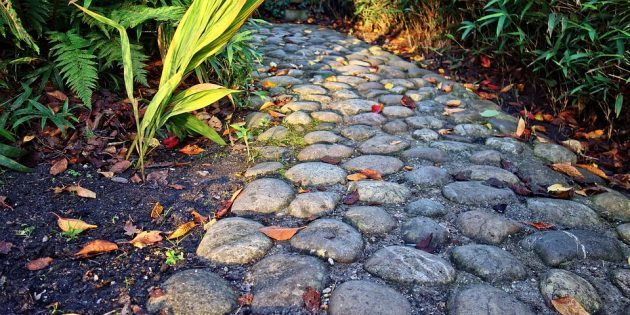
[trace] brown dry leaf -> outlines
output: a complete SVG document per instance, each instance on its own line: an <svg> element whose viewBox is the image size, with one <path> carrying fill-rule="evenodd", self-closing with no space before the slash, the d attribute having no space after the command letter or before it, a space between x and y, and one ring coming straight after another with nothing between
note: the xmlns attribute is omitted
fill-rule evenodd
<svg viewBox="0 0 630 315"><path fill-rule="evenodd" d="M382 176L378 171L371 169L364 169L360 171L360 174L362 174L373 180L382 180Z"/></svg>
<svg viewBox="0 0 630 315"><path fill-rule="evenodd" d="M363 180L368 178L367 176L361 173L355 173L347 176L347 180L352 181L358 181Z"/></svg>
<svg viewBox="0 0 630 315"><path fill-rule="evenodd" d="M444 91L446 93L451 93L453 89L453 85L451 84L443 84L441 87L442 91Z"/></svg>
<svg viewBox="0 0 630 315"><path fill-rule="evenodd" d="M75 193L79 197L95 199L96 197L96 193L88 189L81 187L78 183L77 185L73 185L66 187L65 188L66 191Z"/></svg>
<svg viewBox="0 0 630 315"><path fill-rule="evenodd" d="M561 184L553 184L547 188L547 192L551 194L553 196L557 198L566 199L570 199L573 193L573 188L571 187L566 187Z"/></svg>
<svg viewBox="0 0 630 315"><path fill-rule="evenodd" d="M574 298L570 296L566 296L564 297L559 297L551 300L551 304L552 304L556 311L562 315L590 315L590 313L586 311L582 305Z"/></svg>
<svg viewBox="0 0 630 315"><path fill-rule="evenodd" d="M180 190L184 189L184 186L179 184L169 184L168 187L169 187L176 190Z"/></svg>
<svg viewBox="0 0 630 315"><path fill-rule="evenodd" d="M500 90L500 93L506 93L510 91L514 86L514 84L510 84L504 87Z"/></svg>
<svg viewBox="0 0 630 315"><path fill-rule="evenodd" d="M53 213L57 218L57 223L60 229L65 232L69 231L74 230L74 231L79 230L81 231L89 229L97 228L97 225L89 224L81 220L77 219L64 218L59 216L58 215Z"/></svg>
<svg viewBox="0 0 630 315"><path fill-rule="evenodd" d="M584 177L579 171L578 169L577 169L569 163L555 163L557 164L553 164L547 165L551 168L556 171L567 175L572 177L577 178L583 179Z"/></svg>
<svg viewBox="0 0 630 315"><path fill-rule="evenodd" d="M284 76L288 74L289 73L289 69L281 69L277 71L276 70L275 76Z"/></svg>
<svg viewBox="0 0 630 315"><path fill-rule="evenodd" d="M189 232L195 227L196 227L196 222L192 221L182 224L175 229L171 234L167 236L167 239L175 239L183 236Z"/></svg>
<svg viewBox="0 0 630 315"><path fill-rule="evenodd" d="M68 96L64 93L58 90L53 90L55 91L47 92L46 93L46 94L58 100L59 101L64 101L68 100Z"/></svg>
<svg viewBox="0 0 630 315"><path fill-rule="evenodd" d="M328 155L323 157L320 160L321 162L335 165L340 163L341 161L341 159L335 157L329 156Z"/></svg>
<svg viewBox="0 0 630 315"><path fill-rule="evenodd" d="M462 108L450 108L446 107L448 108L444 108L444 113L443 111L442 115L447 116L449 116L455 113L462 112L466 110Z"/></svg>
<svg viewBox="0 0 630 315"><path fill-rule="evenodd" d="M575 166L583 169L587 171L604 179L608 179L608 178L607 174L602 171L596 164L576 164Z"/></svg>
<svg viewBox="0 0 630 315"><path fill-rule="evenodd" d="M6 196L0 196L0 208L4 208L12 210L14 210L14 208L6 202L7 198Z"/></svg>
<svg viewBox="0 0 630 315"><path fill-rule="evenodd" d="M587 139L596 139L600 138L604 135L604 131L600 129L596 130L589 132L584 135Z"/></svg>
<svg viewBox="0 0 630 315"><path fill-rule="evenodd" d="M584 147L580 141L572 139L570 139L561 142L563 146L569 149L574 152L579 154L583 152L584 151Z"/></svg>
<svg viewBox="0 0 630 315"><path fill-rule="evenodd" d="M163 240L163 238L161 235L162 231L144 231L140 233L135 237L135 238L128 242L134 246L139 248L143 248L147 246L152 245Z"/></svg>
<svg viewBox="0 0 630 315"><path fill-rule="evenodd" d="M306 291L303 293L302 297L305 307L311 314L315 314L319 313L319 311L321 303L321 297L319 292L313 288L311 287L307 287Z"/></svg>
<svg viewBox="0 0 630 315"><path fill-rule="evenodd" d="M150 217L153 219L157 219L163 212L164 208L158 201L153 207L150 213Z"/></svg>
<svg viewBox="0 0 630 315"><path fill-rule="evenodd" d="M586 187L580 190L576 190L575 193L582 196L587 197L606 192L608 191L604 188L599 186L589 186L591 187Z"/></svg>
<svg viewBox="0 0 630 315"><path fill-rule="evenodd" d="M455 100L451 100L447 101L446 106L451 107L456 107L460 106L462 102L458 99L453 99Z"/></svg>
<svg viewBox="0 0 630 315"><path fill-rule="evenodd" d="M99 171L98 173L102 175L103 177L107 178L111 178L115 175L114 174L113 172L108 172L110 171L105 172Z"/></svg>
<svg viewBox="0 0 630 315"><path fill-rule="evenodd" d="M193 217L193 221L199 224L205 224L208 220L209 219L205 216L203 216L196 211L192 209L191 213Z"/></svg>
<svg viewBox="0 0 630 315"><path fill-rule="evenodd" d="M86 257L103 253L116 250L118 249L118 245L112 242L103 240L95 240L88 243L78 252L73 255L77 256Z"/></svg>
<svg viewBox="0 0 630 315"><path fill-rule="evenodd" d="M131 162L127 160L122 160L112 165L109 171L116 174L117 173L121 173L125 171L131 166Z"/></svg>
<svg viewBox="0 0 630 315"><path fill-rule="evenodd" d="M447 135L451 133L452 133L453 129L449 128L445 129L440 129L438 130L438 134L443 135Z"/></svg>
<svg viewBox="0 0 630 315"><path fill-rule="evenodd" d="M525 130L526 126L525 121L522 117L520 117L518 122L517 129L514 135L518 138L520 138L523 134Z"/></svg>
<svg viewBox="0 0 630 315"><path fill-rule="evenodd" d="M142 230L138 229L133 223L130 218L130 220L127 221L124 226L125 235L132 236L133 236L138 233L142 232Z"/></svg>
<svg viewBox="0 0 630 315"><path fill-rule="evenodd" d="M259 111L263 111L268 108L270 108L276 106L276 104L274 102L268 101L264 103L259 109Z"/></svg>
<svg viewBox="0 0 630 315"><path fill-rule="evenodd" d="M274 111L271 110L267 113L273 118L281 118L286 116L287 115Z"/></svg>
<svg viewBox="0 0 630 315"><path fill-rule="evenodd" d="M262 83L262 87L266 89L268 89L273 88L277 86L277 84L271 81L263 81Z"/></svg>
<svg viewBox="0 0 630 315"><path fill-rule="evenodd" d="M30 261L26 264L26 268L31 271L35 271L43 269L47 267L53 262L53 258L49 257L44 257L36 259Z"/></svg>
<svg viewBox="0 0 630 315"><path fill-rule="evenodd" d="M282 241L288 240L292 238L299 230L304 227L293 228L289 228L276 226L269 226L265 227L259 229L259 231L271 238L275 240Z"/></svg>
<svg viewBox="0 0 630 315"><path fill-rule="evenodd" d="M234 201L244 188L238 188L232 195L231 199L224 204L223 208L216 212L214 218L218 220L218 219L222 218L228 214Z"/></svg>
<svg viewBox="0 0 630 315"><path fill-rule="evenodd" d="M401 105L408 108L413 110L416 109L416 105L415 103L409 96L405 95L401 98Z"/></svg>
<svg viewBox="0 0 630 315"><path fill-rule="evenodd" d="M5 255L9 253L14 246L12 243L3 241L0 241L0 254L4 254Z"/></svg>
<svg viewBox="0 0 630 315"><path fill-rule="evenodd" d="M360 198L358 190L356 190L351 193L347 195L343 198L342 202L347 205L352 205L359 201Z"/></svg>
<svg viewBox="0 0 630 315"><path fill-rule="evenodd" d="M68 161L65 157L61 159L56 161L51 167L49 171L49 175L55 176L62 173L67 169L68 165Z"/></svg>
<svg viewBox="0 0 630 315"><path fill-rule="evenodd" d="M524 222L524 223L533 227L538 230L547 230L551 229L555 227L555 225L543 222Z"/></svg>
<svg viewBox="0 0 630 315"><path fill-rule="evenodd" d="M536 139L541 143L551 143L551 139L550 141L548 138L538 135L536 135Z"/></svg>
<svg viewBox="0 0 630 315"><path fill-rule="evenodd" d="M190 156L193 155L197 155L202 153L206 151L202 148L196 145L186 145L186 146L179 150L179 152Z"/></svg>

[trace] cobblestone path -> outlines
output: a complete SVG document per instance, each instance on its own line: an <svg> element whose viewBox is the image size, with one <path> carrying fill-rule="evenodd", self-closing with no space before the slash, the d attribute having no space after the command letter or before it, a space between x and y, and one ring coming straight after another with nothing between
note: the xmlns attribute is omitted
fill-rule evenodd
<svg viewBox="0 0 630 315"><path fill-rule="evenodd" d="M309 314L304 305L304 293L313 289L321 293L321 314L555 314L551 300L569 296L578 301L587 312L601 314L629 314L630 274L626 241L630 243L630 201L623 194L611 191L591 197L576 196L569 200L520 196L512 188L522 186L544 189L553 184L573 185L571 179L546 167L547 163L576 162L576 155L560 145L540 143L529 144L497 135L514 133L518 124L515 118L503 113L490 118L481 117L480 112L501 109L490 101L482 100L458 84L357 39L315 26L285 24L264 26L255 34L266 59L257 76L270 93L267 98L255 100L258 106L272 100L292 99L274 111L286 114L281 125L270 124L273 118L266 112L251 113L246 124L256 135L254 149L258 164L246 170L247 184L232 206L232 216L218 221L208 230L197 251L218 272L203 268L178 272L161 286L167 294L149 299L148 308L154 312L164 308L176 314L220 314L237 312L239 296L253 294L253 303L244 309L254 314ZM288 241L274 241L259 231L262 226L305 227ZM347 176L369 168L382 175L382 180L348 181ZM272 61L280 69L291 69L286 75L268 76L267 71ZM554 230L539 231L524 222L544 222L555 226ZM603 184L603 180L584 172L585 179ZM407 96L413 103L402 107L402 96ZM464 111L442 114L450 106ZM379 114L372 109L379 104L385 105ZM437 132L444 129L452 129L451 133Z"/></svg>

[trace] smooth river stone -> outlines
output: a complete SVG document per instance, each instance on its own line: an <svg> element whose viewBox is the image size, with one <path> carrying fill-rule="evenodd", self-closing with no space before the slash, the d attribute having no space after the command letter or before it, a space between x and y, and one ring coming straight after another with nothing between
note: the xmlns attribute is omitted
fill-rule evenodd
<svg viewBox="0 0 630 315"><path fill-rule="evenodd" d="M518 177L512 173L506 170L494 166L482 165L473 165L461 169L459 172L465 175L469 180L478 181L484 181L492 178L509 183L514 184L521 183Z"/></svg>
<svg viewBox="0 0 630 315"><path fill-rule="evenodd" d="M527 201L527 207L532 211L532 215L535 221L540 221L555 224L567 228L580 228L591 229L601 227L602 223L599 219L597 213L585 205L573 201L547 198L529 198Z"/></svg>
<svg viewBox="0 0 630 315"><path fill-rule="evenodd" d="M406 201L411 194L411 191L405 186L395 183L384 181L379 181L363 180L365 181L351 182L348 191L353 191L357 190L359 195L359 200L364 202L381 204L394 203L402 203Z"/></svg>
<svg viewBox="0 0 630 315"><path fill-rule="evenodd" d="M534 315L535 313L525 304L506 292L486 284L478 284L469 286L450 297L448 303L449 315L469 315L473 314L494 315Z"/></svg>
<svg viewBox="0 0 630 315"><path fill-rule="evenodd" d="M462 213L457 218L456 223L463 235L481 242L493 244L500 244L510 235L520 232L523 227L517 223L500 215L488 212L475 210Z"/></svg>
<svg viewBox="0 0 630 315"><path fill-rule="evenodd" d="M451 253L453 261L458 268L474 274L489 282L503 281L524 280L527 276L527 271L524 265L518 259L508 252L498 247L487 245L473 244L455 247Z"/></svg>
<svg viewBox="0 0 630 315"><path fill-rule="evenodd" d="M295 217L302 218L315 218L321 216L326 213L334 210L336 205L340 198L338 194L331 192L313 192L309 193L298 194L288 207L289 214Z"/></svg>
<svg viewBox="0 0 630 315"><path fill-rule="evenodd" d="M204 236L198 247L196 252L198 256L205 258L215 263L226 264L246 264L259 259L263 257L272 246L273 242L258 230L264 226L256 221L236 217L222 219L210 227Z"/></svg>
<svg viewBox="0 0 630 315"><path fill-rule="evenodd" d="M343 283L334 290L330 298L329 304L328 313L332 315L368 315L377 314L400 315L406 315L412 313L411 305L403 295L390 287L363 280L352 280Z"/></svg>
<svg viewBox="0 0 630 315"><path fill-rule="evenodd" d="M330 258L336 261L344 263L350 263L359 258L363 249L363 240L361 234L351 226L337 220L331 219L319 219L314 221L291 238L291 246L299 250L324 258Z"/></svg>
<svg viewBox="0 0 630 315"><path fill-rule="evenodd" d="M408 140L399 137L393 136L384 135L373 137L361 143L358 147L359 151L365 154L392 154L398 152L407 148L410 144Z"/></svg>
<svg viewBox="0 0 630 315"><path fill-rule="evenodd" d="M363 233L371 235L378 235L385 234L394 229L397 225L395 219L381 207L367 206L356 206L350 208L345 214L344 219Z"/></svg>
<svg viewBox="0 0 630 315"><path fill-rule="evenodd" d="M445 197L450 200L462 204L467 204L478 205L504 203L508 203L516 200L516 195L509 189L502 189L484 185L480 182L476 181L472 181L468 182L454 182L443 187L442 192Z"/></svg>
<svg viewBox="0 0 630 315"><path fill-rule="evenodd" d="M245 188L239 195L232 205L231 211L238 215L243 215L257 213L266 214L276 212L285 208L291 201L294 197L295 193L293 189L285 182L278 179L266 178L262 178L251 182Z"/></svg>
<svg viewBox="0 0 630 315"><path fill-rule="evenodd" d="M455 276L455 271L449 262L435 255L411 247L403 246L389 246L377 251L365 262L364 267L369 273L389 281L406 284L446 284L452 282Z"/></svg>
<svg viewBox="0 0 630 315"><path fill-rule="evenodd" d="M602 301L595 288L585 279L571 272L560 269L551 269L541 277L539 285L541 293L549 306L553 308L551 300L556 298L570 296L577 300L586 310L592 314L597 312L602 307Z"/></svg>
<svg viewBox="0 0 630 315"><path fill-rule="evenodd" d="M318 162L308 162L295 165L285 172L285 177L295 183L301 185L323 185L346 184L346 172L340 167L326 163Z"/></svg>
<svg viewBox="0 0 630 315"><path fill-rule="evenodd" d="M354 172L363 170L368 169L376 170L383 175L387 175L392 174L399 171L404 165L402 161L396 157L379 155L363 155L352 159L342 164L343 168L350 172Z"/></svg>
<svg viewBox="0 0 630 315"><path fill-rule="evenodd" d="M324 157L328 156L341 159L350 157L353 153L353 149L349 147L342 145L334 144L330 145L326 144L314 144L306 147L300 151L297 157L299 161L308 161L319 160Z"/></svg>

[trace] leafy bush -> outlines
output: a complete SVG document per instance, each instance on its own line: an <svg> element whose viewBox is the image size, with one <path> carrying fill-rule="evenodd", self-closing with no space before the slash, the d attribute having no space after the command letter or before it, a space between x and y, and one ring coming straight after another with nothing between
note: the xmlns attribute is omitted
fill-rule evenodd
<svg viewBox="0 0 630 315"><path fill-rule="evenodd" d="M15 171L28 172L33 170L13 160L25 154L25 152L18 148L1 143L0 144L0 166L6 167ZM15 137L5 129L0 128L0 138L12 142L16 141Z"/></svg>
<svg viewBox="0 0 630 315"><path fill-rule="evenodd" d="M551 105L558 111L572 104L580 110L595 104L600 107L609 122L621 115L624 101L623 89L627 92L627 85L630 81L630 61L626 45L630 39L630 4L627 0L585 1L555 0L551 1L535 0L524 1L506 0L491 0L485 5L483 13L475 21L465 21L460 29L464 39L470 39L470 43L481 53L499 56L509 55L513 58L519 59L539 75L549 89L556 92Z"/></svg>

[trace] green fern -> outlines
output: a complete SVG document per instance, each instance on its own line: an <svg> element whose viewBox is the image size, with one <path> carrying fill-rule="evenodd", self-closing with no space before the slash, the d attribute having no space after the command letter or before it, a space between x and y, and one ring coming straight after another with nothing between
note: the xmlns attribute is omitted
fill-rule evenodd
<svg viewBox="0 0 630 315"><path fill-rule="evenodd" d="M122 52L120 45L120 41L119 36L108 38L99 33L92 33L88 35L88 37L92 43L94 51L100 60L104 60L103 69L108 69L115 65L122 69L123 65ZM144 52L142 46L138 44L131 44L130 49L132 53L132 65L134 77L134 81L143 85L148 86L147 75L147 70L143 69L146 67L146 62L149 58Z"/></svg>
<svg viewBox="0 0 630 315"><path fill-rule="evenodd" d="M119 8L111 11L112 20L117 22L126 28L133 28L149 20L162 21L179 21L185 12L185 8L177 6L166 6L155 8L149 7L142 5L132 5Z"/></svg>
<svg viewBox="0 0 630 315"><path fill-rule="evenodd" d="M66 83L70 88L83 102L86 107L91 108L91 98L97 83L98 78L96 57L93 51L92 43L88 40L82 37L73 31L69 31L65 33L57 32L49 32L48 36L52 46L51 53L54 57L54 61Z"/></svg>
<svg viewBox="0 0 630 315"><path fill-rule="evenodd" d="M20 14L25 23L29 28L29 30L35 31L40 37L44 31L47 27L48 19L50 15L52 8L48 0L19 0L21 8Z"/></svg>

